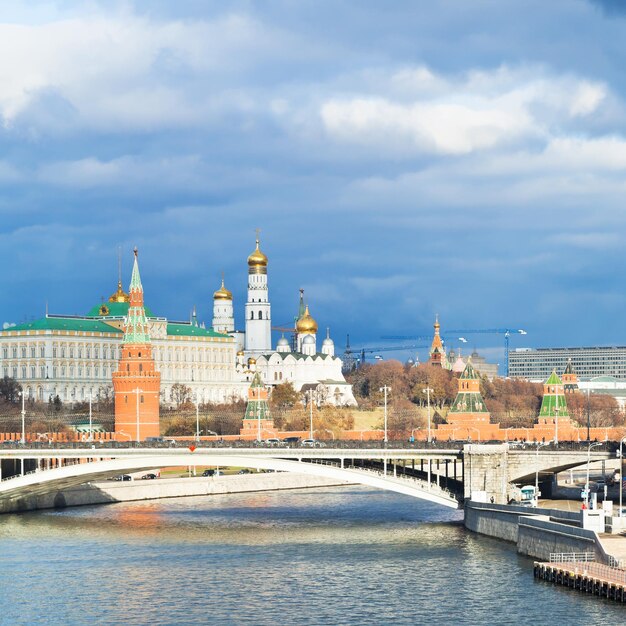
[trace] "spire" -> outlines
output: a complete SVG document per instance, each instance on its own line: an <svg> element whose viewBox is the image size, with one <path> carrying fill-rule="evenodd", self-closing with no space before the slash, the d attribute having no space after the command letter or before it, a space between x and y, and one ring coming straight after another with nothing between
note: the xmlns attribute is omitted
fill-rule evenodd
<svg viewBox="0 0 626 626"><path fill-rule="evenodd" d="M565 389L562 381L553 368L551 375L544 383L544 393L540 410L539 417L546 417L550 418L561 417L569 417L565 395Z"/></svg>
<svg viewBox="0 0 626 626"><path fill-rule="evenodd" d="M196 309L196 305L194 303L192 311L192 325L196 326L197 327L198 326L197 313Z"/></svg>
<svg viewBox="0 0 626 626"><path fill-rule="evenodd" d="M438 314L437 313L434 325L434 335L430 350L430 364L438 366L443 366L445 362L445 354L442 341L440 335L440 326L438 318Z"/></svg>
<svg viewBox="0 0 626 626"><path fill-rule="evenodd" d="M300 287L299 293L300 291L300 296L298 314L296 319L298 320L303 317L305 313L304 294L304 289Z"/></svg>
<svg viewBox="0 0 626 626"><path fill-rule="evenodd" d="M143 297L143 292L138 265L138 251L135 246L134 253L134 262L130 286L130 304L124 327L125 332L124 341L125 344L142 344L149 343L150 339L147 320L145 312Z"/></svg>
<svg viewBox="0 0 626 626"><path fill-rule="evenodd" d="M130 287L130 291L137 290L141 291L143 297L143 291L138 265L138 250L136 246L134 249L134 261L131 279Z"/></svg>

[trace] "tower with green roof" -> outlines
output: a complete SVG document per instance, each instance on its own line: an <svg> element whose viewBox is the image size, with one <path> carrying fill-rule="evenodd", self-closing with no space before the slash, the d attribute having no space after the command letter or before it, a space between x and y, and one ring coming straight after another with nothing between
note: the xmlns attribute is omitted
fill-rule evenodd
<svg viewBox="0 0 626 626"><path fill-rule="evenodd" d="M470 356L458 382L459 387L457 395L448 414L448 422L453 423L478 422L485 423L489 423L490 415L480 391L480 378L473 366Z"/></svg>
<svg viewBox="0 0 626 626"><path fill-rule="evenodd" d="M268 390L261 377L258 370L254 375L248 390L248 401L243 421L243 426L240 432L241 438L254 439L261 439L269 437L275 437L277 432L272 419L268 402Z"/></svg>
<svg viewBox="0 0 626 626"><path fill-rule="evenodd" d="M569 417L563 382L556 373L554 369L549 378L545 381L543 397L540 411L539 418Z"/></svg>
<svg viewBox="0 0 626 626"><path fill-rule="evenodd" d="M135 247L134 254L134 262L129 293L129 307L124 322L124 337L117 371L113 373L113 385L115 393L115 432L118 439L139 441L160 435L159 410L160 382L160 374L155 367L147 319L144 304L143 290L138 267L138 253Z"/></svg>

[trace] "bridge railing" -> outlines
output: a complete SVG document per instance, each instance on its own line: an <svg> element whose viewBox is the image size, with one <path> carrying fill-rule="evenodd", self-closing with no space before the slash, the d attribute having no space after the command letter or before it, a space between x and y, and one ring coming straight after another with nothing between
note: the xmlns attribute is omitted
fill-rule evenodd
<svg viewBox="0 0 626 626"><path fill-rule="evenodd" d="M395 475L391 472L385 474L384 471L377 468L371 468L358 465L344 464L343 469L347 469L374 474L382 478L389 480L404 481L416 483L425 491L429 491L444 495L452 499L457 500L456 496L452 491L440 486L433 482L429 482L417 477L402 473L396 473ZM334 467L340 467L339 463L326 459L315 459L310 461L311 463L327 465Z"/></svg>

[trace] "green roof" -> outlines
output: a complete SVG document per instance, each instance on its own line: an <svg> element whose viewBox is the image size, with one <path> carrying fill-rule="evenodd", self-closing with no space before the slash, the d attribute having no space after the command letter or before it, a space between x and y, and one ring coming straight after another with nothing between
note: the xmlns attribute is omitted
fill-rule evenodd
<svg viewBox="0 0 626 626"><path fill-rule="evenodd" d="M562 381L557 374L555 370L553 370L550 376L546 381L544 384L549 385L561 385Z"/></svg>
<svg viewBox="0 0 626 626"><path fill-rule="evenodd" d="M555 417L555 408L558 408L558 417L569 417L565 395L562 393L558 395L554 394L547 394L543 396L539 417Z"/></svg>
<svg viewBox="0 0 626 626"><path fill-rule="evenodd" d="M219 338L227 338L231 337L230 335L216 332L212 328L208 329L192 324L180 323L167 323L167 336L191 336Z"/></svg>
<svg viewBox="0 0 626 626"><path fill-rule="evenodd" d="M480 392L459 392L449 412L450 413L488 413L487 408Z"/></svg>
<svg viewBox="0 0 626 626"><path fill-rule="evenodd" d="M128 313L129 303L121 302L104 302L91 308L87 314L87 317L126 317ZM147 317L155 317L148 307L144 307ZM104 316L101 312L101 306L106 306L108 311Z"/></svg>
<svg viewBox="0 0 626 626"><path fill-rule="evenodd" d="M460 378L462 380L479 380L480 378L476 372L471 362L471 356L468 360L463 372Z"/></svg>
<svg viewBox="0 0 626 626"><path fill-rule="evenodd" d="M20 331L52 330L86 332L103 332L121 334L121 330L102 321L93 319L77 318L51 317L47 317L8 328L1 332Z"/></svg>

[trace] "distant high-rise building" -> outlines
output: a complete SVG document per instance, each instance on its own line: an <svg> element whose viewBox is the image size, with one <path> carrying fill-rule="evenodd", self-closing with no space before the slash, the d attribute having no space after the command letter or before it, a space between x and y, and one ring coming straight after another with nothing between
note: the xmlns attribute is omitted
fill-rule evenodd
<svg viewBox="0 0 626 626"><path fill-rule="evenodd" d="M579 381L587 381L600 376L610 376L620 380L626 380L626 346L609 346L601 347L540 348L536 349L524 348L511 351L509 357L509 373L511 377L527 379L534 382L540 382L546 380L554 369L557 372L565 372L569 362L575 372Z"/></svg>

